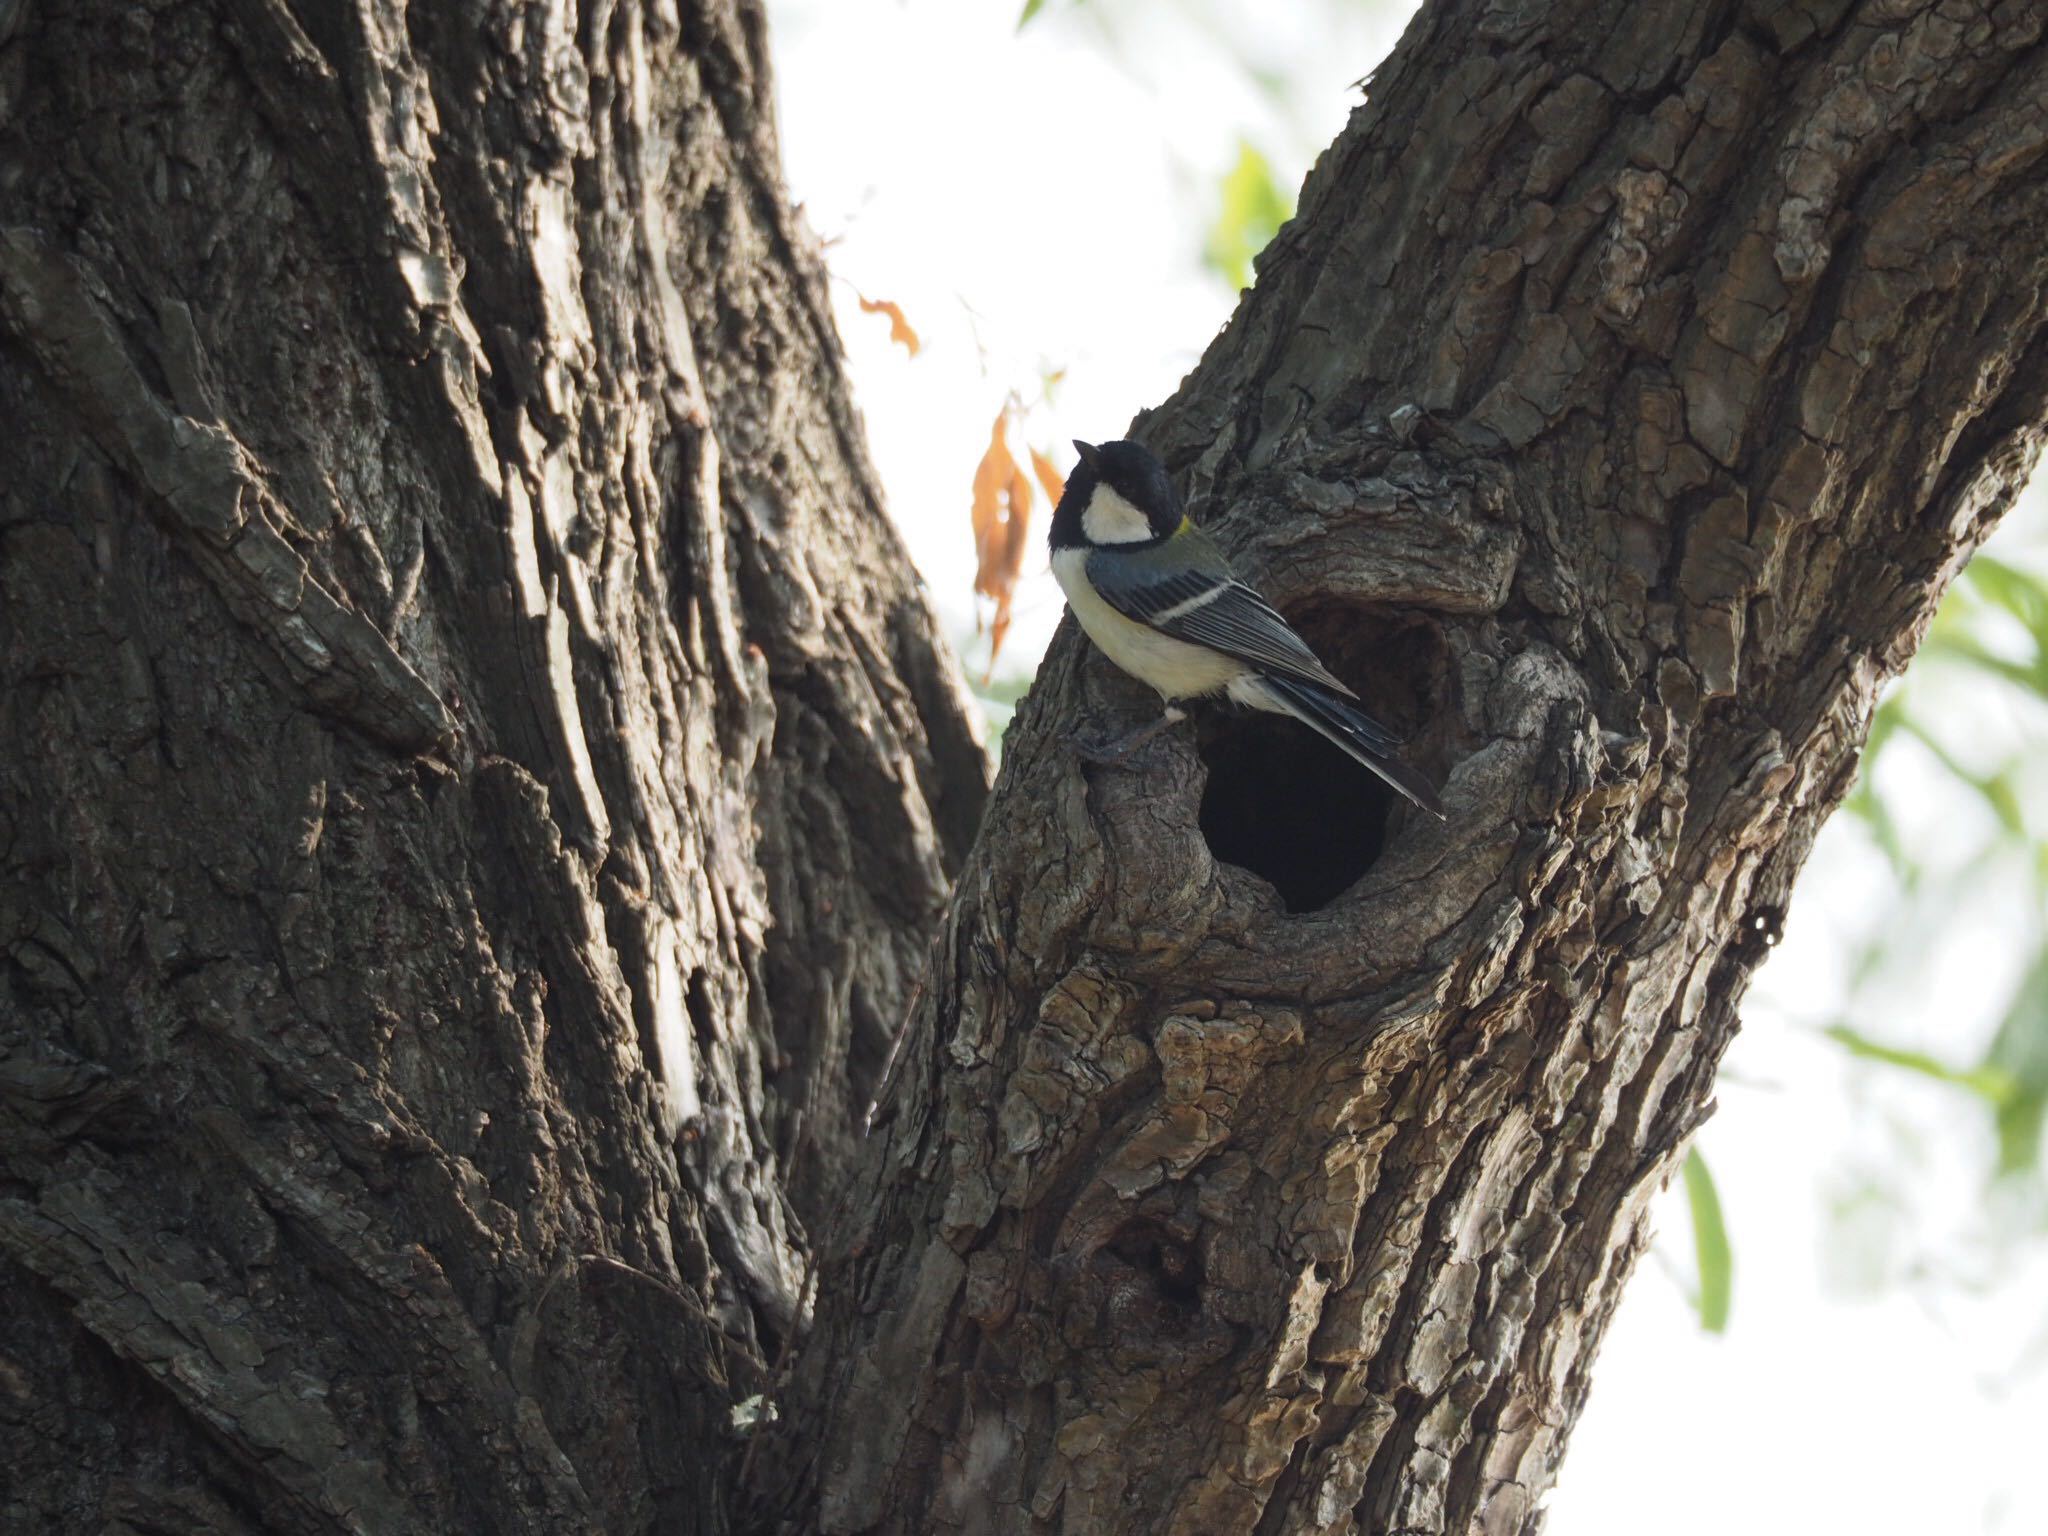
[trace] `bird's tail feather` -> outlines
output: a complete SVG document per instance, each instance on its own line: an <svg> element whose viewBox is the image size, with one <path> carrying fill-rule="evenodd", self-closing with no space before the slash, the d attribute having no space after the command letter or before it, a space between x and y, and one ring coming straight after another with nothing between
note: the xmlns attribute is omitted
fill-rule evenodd
<svg viewBox="0 0 2048 1536"><path fill-rule="evenodd" d="M1414 804L1441 820L1446 818L1436 788L1398 757L1399 738L1350 701L1327 688L1311 682L1267 674L1258 680L1280 710L1307 724L1396 789Z"/></svg>

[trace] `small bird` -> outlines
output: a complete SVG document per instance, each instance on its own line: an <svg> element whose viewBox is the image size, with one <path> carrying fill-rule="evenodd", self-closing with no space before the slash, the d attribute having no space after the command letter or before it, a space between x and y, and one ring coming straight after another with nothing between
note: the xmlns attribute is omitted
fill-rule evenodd
<svg viewBox="0 0 2048 1536"><path fill-rule="evenodd" d="M1084 631L1117 667L1160 692L1166 704L1163 717L1095 755L1114 760L1185 716L1176 700L1220 695L1255 709L1291 716L1321 734L1427 812L1445 818L1436 790L1398 757L1399 738L1363 711L1354 692L1328 671L1281 615L1234 573L1221 549L1189 519L1158 458L1141 444L1123 439L1095 445L1075 440L1080 460L1054 513L1049 536L1052 569Z"/></svg>

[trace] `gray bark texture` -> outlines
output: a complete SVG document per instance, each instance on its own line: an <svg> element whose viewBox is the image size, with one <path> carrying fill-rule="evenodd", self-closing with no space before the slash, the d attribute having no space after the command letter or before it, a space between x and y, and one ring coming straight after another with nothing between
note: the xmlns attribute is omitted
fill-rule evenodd
<svg viewBox="0 0 2048 1536"><path fill-rule="evenodd" d="M848 1532L1510 1533L1534 1529L1611 1313L1645 1241L1644 1211L1709 1109L1716 1065L1816 830L1848 788L1878 689L1908 661L1947 583L2022 483L2039 446L2048 381L2048 51L2034 0L1447 0L1426 6L1318 167L1238 314L1171 402L1139 423L1210 528L1446 785L1447 825L1393 809L1330 753L1254 722L1216 720L1122 770L1078 762L1062 734L1110 735L1158 707L1069 630L1055 646L1018 726L887 1099L845 1241L829 1262L791 1416L812 1438L821 1493L812 1528Z"/></svg>
<svg viewBox="0 0 2048 1536"><path fill-rule="evenodd" d="M1533 1527L1657 1190L1705 1112L1740 997L1818 825L1846 790L1877 688L1907 660L1941 591L2024 479L2048 408L2048 50L2033 0L1444 0L1425 8L1261 263L1259 285L1176 398L1139 425L1243 564L1447 784L1448 825L1419 820L1295 733L1216 714L1122 769L1083 765L1064 737L1117 731L1157 706L1067 633L1019 720L993 802L956 675L884 514L841 373L819 259L782 192L756 4L0 0L0 1281L0 1528L69 1531L1515 1532ZM730 1409L756 1393L779 1400L781 1428L745 1439Z"/></svg>
<svg viewBox="0 0 2048 1536"><path fill-rule="evenodd" d="M845 1163L986 792L987 770L955 668L885 513L844 381L820 262L782 193L757 12L747 5L311 4L0 1L0 1015L0 1527L8 1531L587 1532L724 1530L736 1400L755 1392L800 1309L802 1228Z"/></svg>

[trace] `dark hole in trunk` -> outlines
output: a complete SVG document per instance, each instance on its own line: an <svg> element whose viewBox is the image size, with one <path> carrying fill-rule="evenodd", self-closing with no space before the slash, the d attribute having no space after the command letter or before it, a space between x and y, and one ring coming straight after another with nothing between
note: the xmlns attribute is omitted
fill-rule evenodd
<svg viewBox="0 0 2048 1536"><path fill-rule="evenodd" d="M1322 909L1361 878L1382 852L1397 818L1422 816L1378 776L1306 726L1289 718L1225 706L1202 712L1199 749L1209 771L1198 822L1214 857L1254 873L1272 884L1289 913ZM1432 625L1343 610L1322 610L1294 620L1300 632L1334 673L1357 692L1367 712L1410 739L1401 756L1440 783L1436 746L1423 722L1454 717L1444 693L1451 675L1441 637Z"/></svg>
<svg viewBox="0 0 2048 1536"><path fill-rule="evenodd" d="M1272 884L1289 912L1313 911L1326 905L1361 876L1381 852L1395 793L1375 776L1305 726L1277 716L1247 713L1228 720L1203 750L1208 776L1198 821L1211 851L1218 860L1245 868Z"/></svg>

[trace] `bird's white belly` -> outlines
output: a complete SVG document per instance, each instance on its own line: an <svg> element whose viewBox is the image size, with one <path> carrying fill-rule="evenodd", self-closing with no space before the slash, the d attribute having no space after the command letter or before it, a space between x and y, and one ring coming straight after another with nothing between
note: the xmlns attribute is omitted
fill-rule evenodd
<svg viewBox="0 0 2048 1536"><path fill-rule="evenodd" d="M1079 623L1094 643L1122 670L1159 691L1168 700L1218 693L1250 670L1244 663L1207 648L1180 641L1124 617L1095 591L1085 576L1086 548L1069 548L1053 554L1052 568Z"/></svg>

